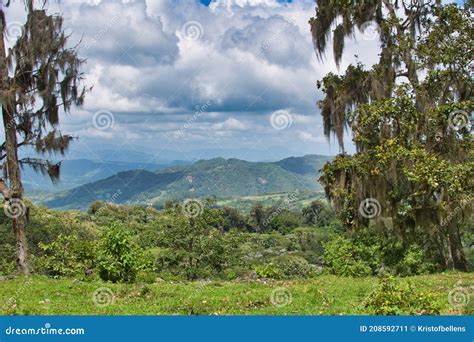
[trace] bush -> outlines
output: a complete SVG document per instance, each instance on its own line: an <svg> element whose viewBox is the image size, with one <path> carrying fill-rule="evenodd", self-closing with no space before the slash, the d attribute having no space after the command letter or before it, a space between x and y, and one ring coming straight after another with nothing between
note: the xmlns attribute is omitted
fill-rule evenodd
<svg viewBox="0 0 474 342"><path fill-rule="evenodd" d="M440 304L436 301L433 293L427 292L417 293L412 285L408 282L399 282L394 277L390 276L381 279L376 287L366 300L365 307L371 310L374 315L412 315L416 314L425 315L436 315L440 313Z"/></svg>
<svg viewBox="0 0 474 342"><path fill-rule="evenodd" d="M417 245L413 245L408 248L402 260L395 265L395 273L399 275L405 276L409 276L427 273L433 268L433 265L425 262L425 254L423 250Z"/></svg>
<svg viewBox="0 0 474 342"><path fill-rule="evenodd" d="M86 241L81 241L76 235L66 235L60 234L55 240L48 244L40 242L38 246L44 254L34 258L34 267L37 272L56 277L61 276L78 276L82 277L86 275L88 269L92 268L93 258L93 245Z"/></svg>
<svg viewBox="0 0 474 342"><path fill-rule="evenodd" d="M273 263L267 263L269 264L261 265L255 265L254 270L258 276L258 277L262 278L281 279L283 276L281 271L278 267L278 266Z"/></svg>
<svg viewBox="0 0 474 342"><path fill-rule="evenodd" d="M318 272L317 266L311 264L305 259L301 257L297 256L285 256L283 257L275 258L272 262L262 265L255 266L254 269L258 276L262 278L283 279L303 278L307 278L315 276Z"/></svg>
<svg viewBox="0 0 474 342"><path fill-rule="evenodd" d="M146 254L142 253L138 245L133 239L131 234L120 224L115 223L110 226L106 230L99 245L98 256L98 261L99 275L103 280L115 282L133 282L140 271L146 271L151 268L150 259Z"/></svg>
<svg viewBox="0 0 474 342"><path fill-rule="evenodd" d="M350 276L354 277L372 275L372 270L368 263L361 258L362 248L343 236L336 236L336 237L324 244L324 254L323 258L326 272L337 275L344 276Z"/></svg>
<svg viewBox="0 0 474 342"><path fill-rule="evenodd" d="M284 278L288 279L295 278L307 278L315 276L319 272L316 266L311 264L305 259L301 257L297 256L285 256L277 259L276 263Z"/></svg>

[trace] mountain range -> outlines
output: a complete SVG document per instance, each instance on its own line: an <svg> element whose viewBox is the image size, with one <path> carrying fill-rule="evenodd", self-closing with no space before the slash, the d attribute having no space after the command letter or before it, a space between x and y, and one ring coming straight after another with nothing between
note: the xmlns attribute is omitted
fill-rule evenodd
<svg viewBox="0 0 474 342"><path fill-rule="evenodd" d="M122 171L126 171L139 169L151 171L155 171L173 166L182 165L187 165L191 163L187 161L175 161L167 163L151 163L143 161L129 161L127 162L102 160L100 161L84 159L79 159L75 160L65 160L61 162L61 175L60 180L57 184L53 184L48 177L36 172L30 168L24 168L23 173L23 181L25 188L28 192L55 192L68 190L82 185L110 177Z"/></svg>
<svg viewBox="0 0 474 342"><path fill-rule="evenodd" d="M144 168L119 172L106 178L82 185L55 195L44 203L50 208L69 209L85 209L93 202L98 200L109 201L116 203L146 203L160 206L169 200L180 200L197 197L211 197L226 198L273 193L291 192L296 190L319 191L321 187L317 180L320 168L333 157L317 155L309 155L301 157L291 157L275 162L253 162L236 159L215 158L208 160L201 160L188 165L176 165L155 170Z"/></svg>

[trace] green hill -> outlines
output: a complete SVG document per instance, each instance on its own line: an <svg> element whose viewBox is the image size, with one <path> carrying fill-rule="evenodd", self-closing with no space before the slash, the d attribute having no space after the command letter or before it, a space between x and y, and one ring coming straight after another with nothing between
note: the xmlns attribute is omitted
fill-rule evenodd
<svg viewBox="0 0 474 342"><path fill-rule="evenodd" d="M297 190L316 191L320 190L320 185L316 182L318 171L330 157L324 156L308 155L310 156L288 158L277 162L252 162L235 159L227 159L219 158L198 161L191 165L176 166L153 172L145 170L137 170L122 172L108 178L78 187L58 195L45 203L50 208L73 209L85 209L93 202L97 200L110 201L117 203L152 203L156 205L162 205L168 200L181 200L192 197L211 197L228 198L273 193L291 192Z"/></svg>

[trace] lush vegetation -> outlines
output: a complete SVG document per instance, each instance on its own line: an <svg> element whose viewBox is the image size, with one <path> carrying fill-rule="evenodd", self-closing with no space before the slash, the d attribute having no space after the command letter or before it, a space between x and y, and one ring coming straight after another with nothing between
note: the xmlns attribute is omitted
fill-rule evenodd
<svg viewBox="0 0 474 342"><path fill-rule="evenodd" d="M118 205L101 202L94 203L87 213L53 211L30 204L28 235L32 268L36 275L33 279L2 280L3 296L15 299L1 310L5 313L125 313L132 314L173 313L196 314L219 313L300 313L304 314L367 313L395 314L424 313L432 314L465 312L468 308L456 311L446 303L448 294L459 279L467 285L473 274L427 275L441 268L430 260L423 248L413 245L408 248L381 239L369 231L353 236L345 231L325 201L315 200L300 211L292 211L283 207L268 207L257 203L247 215L231 207L217 207L213 201L168 202L164 209L158 210L151 207ZM8 224L9 218L2 215L0 250L0 273L7 276L15 273L14 237ZM94 308L90 302L90 293L101 286L112 290L117 304L107 309ZM295 302L284 310L272 304L270 297L273 290L285 286ZM35 290L17 293L20 283L31 284ZM164 301L148 306L149 299L163 297ZM388 300L381 313L379 301ZM415 278L394 279L392 275ZM75 304L63 305L67 299ZM87 303L81 310L80 303Z"/></svg>

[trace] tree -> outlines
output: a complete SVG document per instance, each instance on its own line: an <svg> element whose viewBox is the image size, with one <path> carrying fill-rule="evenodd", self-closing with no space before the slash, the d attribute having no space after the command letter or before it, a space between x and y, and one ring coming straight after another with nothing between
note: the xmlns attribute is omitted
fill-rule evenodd
<svg viewBox="0 0 474 342"><path fill-rule="evenodd" d="M245 217L241 214L239 210L226 206L224 206L221 210L223 218L223 227L224 231L229 231L232 229L237 229L245 231L249 228Z"/></svg>
<svg viewBox="0 0 474 342"><path fill-rule="evenodd" d="M33 0L24 0L27 18L19 37L6 52L6 47L12 38L8 33L9 28L3 9L0 4L0 97L5 137L5 141L0 147L0 158L2 162L3 177L0 181L0 189L6 201L5 209L12 219L12 225L16 240L17 263L20 271L25 274L29 273L25 227L27 223L26 206L23 200L24 191L21 179L21 167L27 166L50 177L54 183L60 178L60 163L55 163L50 160L39 158L19 158L18 150L23 147L29 147L35 150L40 157L47 154L51 157L55 153L64 154L73 138L69 135L62 135L58 128L60 110L68 113L72 105L82 106L86 90L79 85L82 78L80 70L83 60L79 59L75 48L66 48L68 37L63 30L63 17L56 15L49 15L44 8L36 8ZM6 1L5 7L9 7L10 1Z"/></svg>
<svg viewBox="0 0 474 342"><path fill-rule="evenodd" d="M424 248L439 264L465 271L468 267L461 240L461 229L472 211L473 175L473 142L469 124L473 81L470 75L473 30L468 5L463 8L453 5L441 5L441 1L391 0L358 1L340 0L317 0L316 16L309 21L317 56L322 60L333 27L333 52L336 64L340 65L345 38L354 36L355 26L363 30L369 23L377 28L380 41L379 62L369 68L360 63L348 67L343 75L329 74L317 83L326 96L319 103L324 122L324 131L327 137L335 135L341 148L341 154L323 168L322 183L339 216L349 228L355 230L366 225L382 228L383 234L397 236L408 249L417 236L425 236ZM345 128L351 129L357 153L351 156L344 153L343 133Z"/></svg>
<svg viewBox="0 0 474 342"><path fill-rule="evenodd" d="M197 199L190 199L177 206L171 207L166 210L166 219L160 222L158 243L160 248L164 248L165 252L162 258L162 266L164 270L166 265L171 270L179 274L184 274L188 280L192 280L221 272L227 267L231 265L236 257L236 250L237 244L232 233L224 233L221 228L223 219L221 211L210 208L212 201L202 202Z"/></svg>
<svg viewBox="0 0 474 342"><path fill-rule="evenodd" d="M266 228L268 215L267 211L263 205L259 203L256 203L251 209L249 216L250 220L250 223L254 228L257 232L263 232Z"/></svg>
<svg viewBox="0 0 474 342"><path fill-rule="evenodd" d="M320 200L313 200L309 206L303 208L302 215L306 224L319 226L322 227L329 225L330 221L334 218L334 214L331 211L327 204Z"/></svg>

